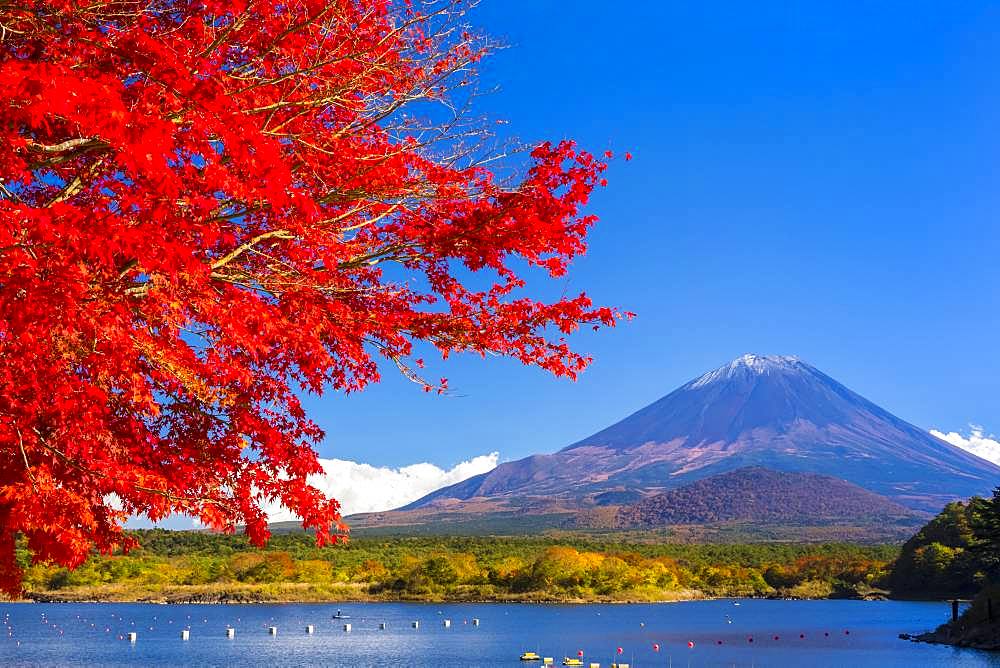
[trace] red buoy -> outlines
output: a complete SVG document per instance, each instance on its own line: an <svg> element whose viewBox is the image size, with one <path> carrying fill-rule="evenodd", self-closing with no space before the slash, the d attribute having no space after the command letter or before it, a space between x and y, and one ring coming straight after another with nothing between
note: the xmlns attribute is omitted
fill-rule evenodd
<svg viewBox="0 0 1000 668"><path fill-rule="evenodd" d="M581 648L581 650L578 650L578 656L582 658L584 656L584 652Z"/></svg>
<svg viewBox="0 0 1000 668"><path fill-rule="evenodd" d="M661 649L660 648L659 644L655 643L653 645L653 649L656 653L657 652Z"/></svg>
<svg viewBox="0 0 1000 668"><path fill-rule="evenodd" d="M696 644L692 641L688 641L687 645L689 649L690 648L693 648L695 645Z"/></svg>
<svg viewBox="0 0 1000 668"><path fill-rule="evenodd" d="M617 654L621 655L622 653L623 655L623 648L621 647L617 647Z"/></svg>

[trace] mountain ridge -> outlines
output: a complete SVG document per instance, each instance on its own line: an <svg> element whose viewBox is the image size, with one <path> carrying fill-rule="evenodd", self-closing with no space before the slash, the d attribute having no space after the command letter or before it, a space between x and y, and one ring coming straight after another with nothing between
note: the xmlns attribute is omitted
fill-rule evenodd
<svg viewBox="0 0 1000 668"><path fill-rule="evenodd" d="M749 521L772 523L811 523L820 524L857 521L860 517L882 522L908 520L922 515L863 488L833 477L809 473L779 472L761 467L747 467L694 481L682 487L649 497L618 509L615 520L618 528L654 528L673 525Z"/></svg>

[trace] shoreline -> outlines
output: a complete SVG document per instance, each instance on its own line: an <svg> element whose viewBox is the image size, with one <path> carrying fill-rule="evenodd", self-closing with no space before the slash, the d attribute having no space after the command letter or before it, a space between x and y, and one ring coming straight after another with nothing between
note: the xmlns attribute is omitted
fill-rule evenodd
<svg viewBox="0 0 1000 668"><path fill-rule="evenodd" d="M957 635L953 634L949 622L933 631L917 634L900 634L901 639L919 643L941 645L994 652L1000 652L1000 638L995 629L986 629L983 634L965 634Z"/></svg>
<svg viewBox="0 0 1000 668"><path fill-rule="evenodd" d="M3 601L9 603L134 603L177 605L203 604L207 605L302 604L356 604L379 603L452 604L460 603L475 604L561 604L565 605L616 604L624 605L635 604L672 603L700 600L714 600L727 597L708 596L696 591L676 592L677 596L656 598L624 597L571 598L533 595L497 597L454 596L448 597L411 597L364 595L325 596L313 595L301 596L274 594L256 591L252 592L237 591L208 594L191 592L169 592L164 595L132 596L106 596L96 595L92 592L34 593L15 601Z"/></svg>
<svg viewBox="0 0 1000 668"><path fill-rule="evenodd" d="M1000 591L1000 587L995 585L986 588L977 595L963 614L956 619L941 625L933 631L913 635L900 634L901 638L917 642L975 649L1000 653L1000 620L994 612L994 604Z"/></svg>
<svg viewBox="0 0 1000 668"><path fill-rule="evenodd" d="M697 601L724 600L744 601L755 600L815 600L854 600L858 601L895 600L882 595L862 597L833 597L749 596L712 596L696 590L670 592L676 595L653 598L631 597L599 597L587 598L528 595L500 597L427 597L421 598L374 596L297 596L240 591L195 594L195 592L169 592L165 595L131 596L103 596L91 591L64 592L59 594L48 592L37 592L17 600L4 601L0 603L84 603L117 604L196 605L314 604L412 603L417 604L495 604L560 605L591 605L595 604L614 605L667 604Z"/></svg>

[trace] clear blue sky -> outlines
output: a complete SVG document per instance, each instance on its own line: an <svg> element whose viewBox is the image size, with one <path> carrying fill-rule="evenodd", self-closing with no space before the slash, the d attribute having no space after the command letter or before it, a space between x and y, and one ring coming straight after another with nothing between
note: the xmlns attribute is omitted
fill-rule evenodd
<svg viewBox="0 0 1000 668"><path fill-rule="evenodd" d="M538 0L486 0L473 20L512 45L485 65L483 79L501 90L481 102L480 111L509 122L505 129L525 140L572 137L593 150L632 150L635 160L612 168L609 187L594 199L592 209L601 216L588 256L575 264L568 287L586 289L599 301L636 311L639 318L619 329L578 336L576 346L595 355L595 364L576 384L503 360L462 359L433 367L432 374L448 376L458 397L430 397L386 370L386 381L361 395L307 400L311 413L328 432L321 455L395 466L424 460L447 466L477 454L499 449L503 460L556 450L628 414L702 372L746 352L798 355L896 414L924 428L963 429L971 421L1000 432L1000 169L1000 5L984 2L607 2Z"/></svg>

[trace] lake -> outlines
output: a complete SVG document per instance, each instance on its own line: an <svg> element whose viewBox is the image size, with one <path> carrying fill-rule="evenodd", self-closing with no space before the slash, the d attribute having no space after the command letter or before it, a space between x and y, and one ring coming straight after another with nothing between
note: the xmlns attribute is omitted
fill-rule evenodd
<svg viewBox="0 0 1000 668"><path fill-rule="evenodd" d="M385 603L345 604L202 605L108 604L0 604L0 666L98 665L103 666L406 666L410 667L537 666L517 660L521 651L530 650L557 661L583 650L585 661L609 666L621 646L623 660L638 668L653 666L777 666L839 667L1000 666L1000 654L913 643L897 639L898 633L930 630L950 615L947 603L880 601L839 601L714 600L651 605L411 604ZM339 607L350 619L331 619ZM235 628L235 638L226 638L226 626ZM190 640L181 640L181 629L190 629ZM129 643L127 633L137 632L136 643ZM313 635L305 633L309 623L315 627Z"/></svg>

